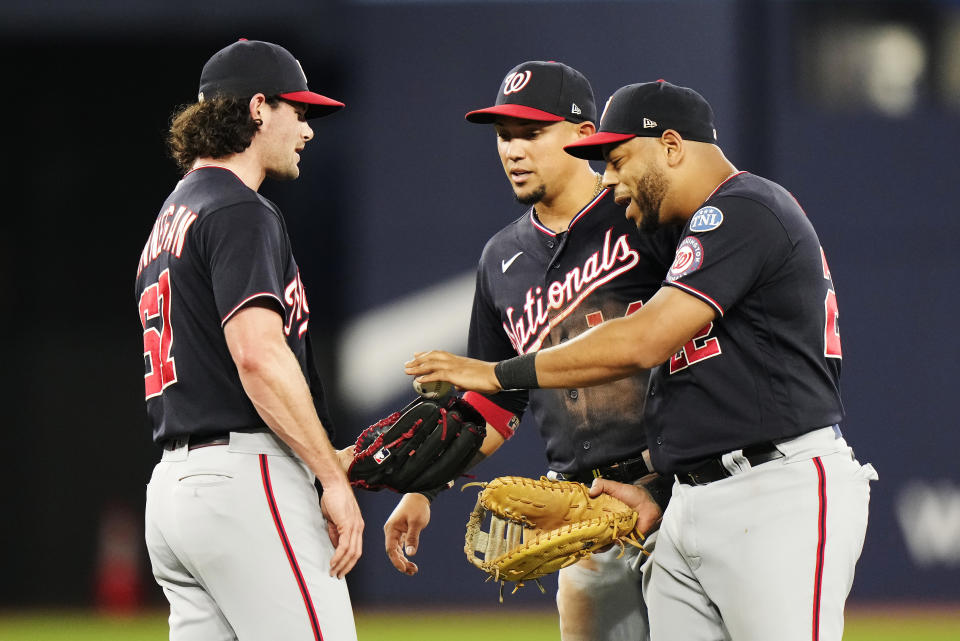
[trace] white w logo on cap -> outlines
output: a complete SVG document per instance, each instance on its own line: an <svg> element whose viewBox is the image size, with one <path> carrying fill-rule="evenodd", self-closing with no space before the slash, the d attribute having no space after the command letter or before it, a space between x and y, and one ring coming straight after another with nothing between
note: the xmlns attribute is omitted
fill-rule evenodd
<svg viewBox="0 0 960 641"><path fill-rule="evenodd" d="M504 95L509 95L518 92L524 88L529 81L532 75L530 69L522 72L515 72L508 75L504 81Z"/></svg>

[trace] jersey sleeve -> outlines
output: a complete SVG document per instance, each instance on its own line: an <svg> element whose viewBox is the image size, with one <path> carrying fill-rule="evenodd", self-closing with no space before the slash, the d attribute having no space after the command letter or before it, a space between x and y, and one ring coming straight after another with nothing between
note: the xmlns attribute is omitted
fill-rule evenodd
<svg viewBox="0 0 960 641"><path fill-rule="evenodd" d="M500 317L487 292L482 266L478 272L468 337L468 357L488 361L499 361L518 355L502 327ZM494 428L506 438L511 437L528 405L529 392L525 390L512 390L490 395L471 394L472 399L468 398Z"/></svg>
<svg viewBox="0 0 960 641"><path fill-rule="evenodd" d="M289 250L279 218L260 203L251 202L237 204L211 214L201 225L203 244L216 306L223 325L239 310L254 300L268 301L283 315L284 259Z"/></svg>
<svg viewBox="0 0 960 641"><path fill-rule="evenodd" d="M732 196L716 198L692 216L679 243L664 284L678 288L704 301L721 317L760 281L775 271L791 252L792 246L789 236L780 221L768 207L751 199Z"/></svg>

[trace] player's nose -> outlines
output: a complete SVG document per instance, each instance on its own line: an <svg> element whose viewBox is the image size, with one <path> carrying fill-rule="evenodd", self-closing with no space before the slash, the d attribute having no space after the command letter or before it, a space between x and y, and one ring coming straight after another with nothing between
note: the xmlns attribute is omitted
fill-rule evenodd
<svg viewBox="0 0 960 641"><path fill-rule="evenodd" d="M608 163L602 177L602 184L604 188L612 188L619 184L619 177L615 169L613 169L611 164Z"/></svg>
<svg viewBox="0 0 960 641"><path fill-rule="evenodd" d="M314 136L314 132L311 127L307 123L303 123L303 137L304 141L310 141Z"/></svg>
<svg viewBox="0 0 960 641"><path fill-rule="evenodd" d="M507 157L514 160L523 158L525 155L525 149L524 140L517 138L512 138L507 145L506 154Z"/></svg>

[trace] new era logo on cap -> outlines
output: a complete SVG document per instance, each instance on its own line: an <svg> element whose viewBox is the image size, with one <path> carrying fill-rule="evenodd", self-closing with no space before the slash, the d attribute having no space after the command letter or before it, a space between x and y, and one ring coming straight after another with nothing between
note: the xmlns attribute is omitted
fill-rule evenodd
<svg viewBox="0 0 960 641"><path fill-rule="evenodd" d="M479 123L493 123L499 115L535 121L556 122L565 120L576 123L587 121L596 122L596 111L593 93L588 81L580 72L562 63L551 61L528 61L516 66L507 73L503 80L494 106L469 112L465 116L468 121Z"/></svg>
<svg viewBox="0 0 960 641"><path fill-rule="evenodd" d="M659 125L654 121L648 118L644 118L643 121L643 127L646 128L655 128Z"/></svg>

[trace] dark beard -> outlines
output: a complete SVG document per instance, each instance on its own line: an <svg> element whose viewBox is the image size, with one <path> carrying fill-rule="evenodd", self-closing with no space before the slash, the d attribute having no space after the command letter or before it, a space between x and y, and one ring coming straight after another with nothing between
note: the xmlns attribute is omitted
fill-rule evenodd
<svg viewBox="0 0 960 641"><path fill-rule="evenodd" d="M515 193L515 197L518 202L524 205L533 205L541 201L545 195L545 186L542 185L529 195L521 197Z"/></svg>
<svg viewBox="0 0 960 641"><path fill-rule="evenodd" d="M660 171L650 171L637 182L635 203L642 214L638 228L645 233L651 233L656 231L660 228L659 213L667 188L666 180Z"/></svg>

